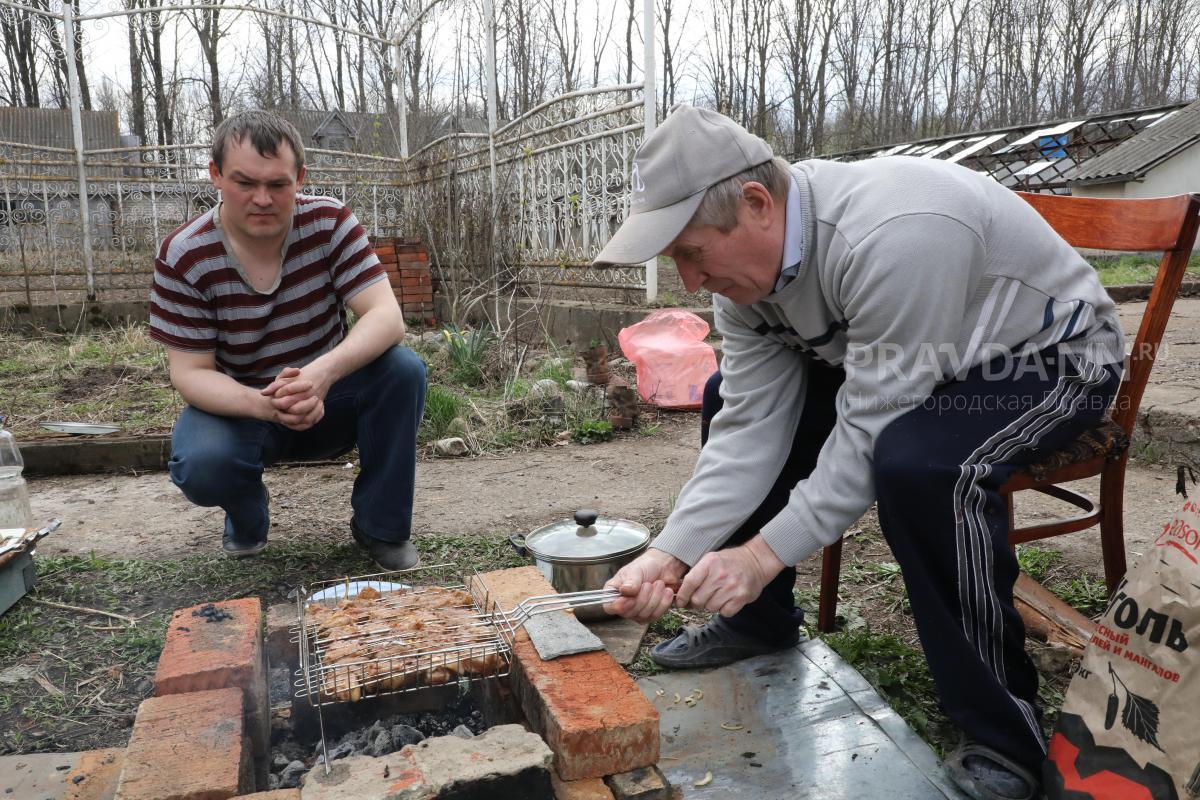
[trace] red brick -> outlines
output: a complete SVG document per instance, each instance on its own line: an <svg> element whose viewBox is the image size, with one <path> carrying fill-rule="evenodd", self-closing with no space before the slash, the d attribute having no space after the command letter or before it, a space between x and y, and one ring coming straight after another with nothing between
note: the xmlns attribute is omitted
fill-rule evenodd
<svg viewBox="0 0 1200 800"><path fill-rule="evenodd" d="M601 778L590 778L568 781L561 780L556 773L552 771L551 778L555 796L555 800L614 800L614 795Z"/></svg>
<svg viewBox="0 0 1200 800"><path fill-rule="evenodd" d="M386 245L381 244L373 247L374 251L381 259L385 256L393 256L396 254L397 250L395 246L390 244Z"/></svg>
<svg viewBox="0 0 1200 800"><path fill-rule="evenodd" d="M234 687L149 698L141 704L136 717L115 800L223 800L254 790L249 749L244 732L242 691Z"/></svg>
<svg viewBox="0 0 1200 800"><path fill-rule="evenodd" d="M512 683L528 721L555 752L558 775L567 781L610 775L657 763L659 756L659 715L621 666L605 650L543 661L522 629L514 642ZM489 572L480 577L492 601L508 611L527 597L548 594L554 591L535 566Z"/></svg>
<svg viewBox="0 0 1200 800"><path fill-rule="evenodd" d="M255 757L266 757L269 747L270 716L263 643L262 607L257 597L212 604L233 618L209 623L206 617L192 615L201 605L176 611L171 621L155 676L155 694L161 696L212 689L235 687L242 689L245 697L246 730L251 739Z"/></svg>
<svg viewBox="0 0 1200 800"><path fill-rule="evenodd" d="M114 796L119 778L125 763L125 750L120 748L81 752L73 768L65 774L66 791L63 796L64 800L109 800Z"/></svg>

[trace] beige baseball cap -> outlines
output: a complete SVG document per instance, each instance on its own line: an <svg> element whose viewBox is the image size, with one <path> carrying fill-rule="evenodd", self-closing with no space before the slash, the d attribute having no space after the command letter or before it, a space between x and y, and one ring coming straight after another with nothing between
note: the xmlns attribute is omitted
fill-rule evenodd
<svg viewBox="0 0 1200 800"><path fill-rule="evenodd" d="M630 179L631 190L629 215L595 259L594 264L633 264L647 261L662 251L678 236L697 210L708 188L725 179L772 159L773 151L763 139L750 133L728 117L715 112L680 104L643 143L636 154Z"/></svg>

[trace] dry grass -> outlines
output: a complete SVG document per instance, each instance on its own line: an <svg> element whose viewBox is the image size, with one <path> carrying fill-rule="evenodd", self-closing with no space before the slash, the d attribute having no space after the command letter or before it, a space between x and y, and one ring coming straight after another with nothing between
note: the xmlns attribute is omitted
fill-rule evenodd
<svg viewBox="0 0 1200 800"><path fill-rule="evenodd" d="M42 422L59 421L118 424L129 434L167 432L184 404L169 383L164 350L150 339L144 325L131 325L77 336L48 334L28 337L5 334L3 353L0 357L0 413L4 414L15 435L25 439L51 435L39 426Z"/></svg>

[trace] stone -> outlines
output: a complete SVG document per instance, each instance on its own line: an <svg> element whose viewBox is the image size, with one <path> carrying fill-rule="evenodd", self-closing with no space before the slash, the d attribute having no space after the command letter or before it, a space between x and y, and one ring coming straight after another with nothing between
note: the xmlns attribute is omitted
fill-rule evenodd
<svg viewBox="0 0 1200 800"><path fill-rule="evenodd" d="M460 437L451 437L438 440L434 443L434 448L436 455L446 457L457 457L469 454L469 448L465 441Z"/></svg>
<svg viewBox="0 0 1200 800"><path fill-rule="evenodd" d="M605 782L612 792L615 800L671 800L671 786L656 766L651 766L605 777Z"/></svg>
<svg viewBox="0 0 1200 800"><path fill-rule="evenodd" d="M286 789L279 789L240 796L237 800L300 800L301 796L298 788L288 788Z"/></svg>
<svg viewBox="0 0 1200 800"><path fill-rule="evenodd" d="M565 382L567 388L579 394L584 394L593 389L593 386L587 382L572 379Z"/></svg>
<svg viewBox="0 0 1200 800"><path fill-rule="evenodd" d="M115 795L116 800L221 800L254 790L250 751L245 735L242 691L235 687L148 698L139 708L126 752L126 760Z"/></svg>
<svg viewBox="0 0 1200 800"><path fill-rule="evenodd" d="M460 724L451 731L450 735L468 739L474 737L474 732L464 724Z"/></svg>
<svg viewBox="0 0 1200 800"><path fill-rule="evenodd" d="M555 754L558 775L566 780L601 777L657 763L660 751L659 714L623 668L604 650L543 661L524 630L519 630L514 643L510 682L532 729L542 735ZM476 596L485 596L503 608L513 608L524 598L554 593L554 589L534 566L488 572L472 580Z"/></svg>
<svg viewBox="0 0 1200 800"><path fill-rule="evenodd" d="M246 730L251 740L254 756L264 760L269 752L270 726L269 698L262 630L262 605L256 597L179 609L172 616L154 678L155 694L160 697L197 691L237 687L244 696Z"/></svg>
<svg viewBox="0 0 1200 800"><path fill-rule="evenodd" d="M604 643L572 614L567 612L552 612L533 616L524 625L542 660L551 660L562 656L594 651L604 650Z"/></svg>
<svg viewBox="0 0 1200 800"><path fill-rule="evenodd" d="M540 738L517 725L498 726L470 739L450 736L432 738L380 758L356 756L332 764L328 776L320 766L313 769L303 781L301 800L427 800L434 797L452 797L456 800L493 800L497 798L527 798L531 800L554 800L550 776L553 754Z"/></svg>

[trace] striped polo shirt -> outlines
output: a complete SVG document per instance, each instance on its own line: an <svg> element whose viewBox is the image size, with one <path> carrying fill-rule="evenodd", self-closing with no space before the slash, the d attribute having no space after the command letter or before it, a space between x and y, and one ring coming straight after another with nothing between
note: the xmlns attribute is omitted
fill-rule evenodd
<svg viewBox="0 0 1200 800"><path fill-rule="evenodd" d="M301 367L334 348L347 334L345 303L365 287L386 277L362 227L350 210L334 198L298 195L291 226L281 250L282 271L274 288L260 293L249 283L220 226L217 206L186 223L164 238L155 261L155 274L150 303L150 336L171 349L214 353L218 370L253 388L266 386L283 367Z"/></svg>

